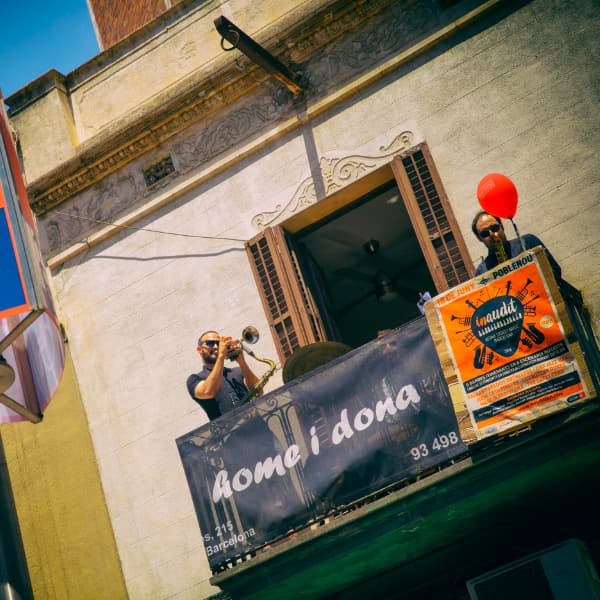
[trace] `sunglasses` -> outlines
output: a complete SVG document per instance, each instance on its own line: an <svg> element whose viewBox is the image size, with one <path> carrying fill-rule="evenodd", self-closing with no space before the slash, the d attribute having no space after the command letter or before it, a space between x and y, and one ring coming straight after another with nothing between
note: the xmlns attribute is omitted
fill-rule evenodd
<svg viewBox="0 0 600 600"><path fill-rule="evenodd" d="M218 346L219 344L219 340L206 340L202 342L201 343L201 344L210 348L213 348Z"/></svg>
<svg viewBox="0 0 600 600"><path fill-rule="evenodd" d="M502 227L498 224L494 224L489 227L490 228L483 229L478 232L479 238L484 239L490 236L491 232L498 233Z"/></svg>

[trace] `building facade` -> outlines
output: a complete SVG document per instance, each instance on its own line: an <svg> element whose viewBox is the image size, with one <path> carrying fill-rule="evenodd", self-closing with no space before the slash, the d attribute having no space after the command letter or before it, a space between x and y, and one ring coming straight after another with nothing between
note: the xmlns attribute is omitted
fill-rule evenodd
<svg viewBox="0 0 600 600"><path fill-rule="evenodd" d="M54 71L8 98L9 113L18 133L25 174L75 372L40 426L18 424L0 428L19 521L35 598L200 598L216 593L174 439L206 423L206 414L188 397L184 380L200 368L195 348L198 333L212 328L235 337L250 323L262 332L255 353L275 359L278 367L266 390L280 386L285 362L299 346L332 339L356 347L418 316L419 292L437 293L471 277L484 248L471 234L471 220L477 211L476 184L489 171L510 175L519 190L518 229L539 235L560 263L566 279L582 291L597 327L600 285L596 159L599 137L596 56L600 12L595 2L425 1L230 0L181 3L66 76ZM44 514L29 504L71 480L60 443L64 436L82 446L92 505L76 494L53 497L47 508L60 520L53 532L70 533L48 563L43 560ZM295 87L277 80L218 32L214 20L224 17L289 68ZM20 458L51 446L57 453L40 480ZM82 567L93 573L87 597L78 592ZM61 432L45 426L62 413L73 427ZM91 557L85 550L100 537L102 553Z"/></svg>

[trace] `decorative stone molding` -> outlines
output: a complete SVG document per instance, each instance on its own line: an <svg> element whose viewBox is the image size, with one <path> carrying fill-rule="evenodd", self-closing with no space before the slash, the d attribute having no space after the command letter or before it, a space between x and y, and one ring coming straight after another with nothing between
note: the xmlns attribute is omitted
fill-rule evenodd
<svg viewBox="0 0 600 600"><path fill-rule="evenodd" d="M205 163L251 136L259 133L266 127L273 126L284 119L293 115L291 104L279 105L274 103L268 89L250 99L246 99L243 104L236 106L226 114L222 114L218 119L210 119L204 122L200 131L174 143L173 151L177 158L178 165L182 172L187 172Z"/></svg>
<svg viewBox="0 0 600 600"><path fill-rule="evenodd" d="M43 214L55 206L65 201L118 170L137 158L151 151L160 144L164 143L217 109L230 104L229 94L237 96L245 89L244 80L250 77L248 73L241 76L238 71L236 81L221 89L213 90L200 100L196 100L176 109L171 106L172 113L167 116L160 114L164 121L156 123L157 111L164 111L164 107L159 107L161 99L155 100L156 108L148 107L137 120L129 118L128 122L114 127L115 133L108 132L80 150L76 158L66 163L54 172L31 184L28 190L33 210L38 215ZM251 87L257 87L254 79ZM196 90L196 96L204 95Z"/></svg>
<svg viewBox="0 0 600 600"><path fill-rule="evenodd" d="M350 155L342 157L332 155L326 155L320 158L319 165L325 189L325 195L328 196L382 166L399 153L408 149L414 145L415 136L412 132L407 130L399 134L388 146L380 147L380 151L385 153L376 156ZM285 206L277 205L274 211L260 213L252 218L252 225L257 230L262 230L273 223L278 222L292 215L317 202L316 189L313 178L309 176L303 180L290 200Z"/></svg>
<svg viewBox="0 0 600 600"><path fill-rule="evenodd" d="M291 93L283 93L271 81L266 73L242 57L243 71L240 71L239 61L224 60L208 69L204 69L195 82L187 82L148 103L134 114L121 119L77 150L77 155L54 171L31 183L29 193L33 211L40 215L97 182L158 145L165 142L191 125L229 107L240 98L249 96L259 85L269 90L273 107L276 111L285 102L292 103ZM321 10L303 22L287 24L288 30L278 32L276 45L270 44L270 51L284 63L293 66L293 61L308 61L311 54L341 35L350 33L367 18L393 4L395 0L355 0L349 9L344 0L324 4ZM231 120L220 128L225 131L236 132ZM336 24L338 18L343 18L343 23ZM324 74L328 78L331 82L331 73ZM246 108L250 114L254 107ZM289 58L293 51L294 59Z"/></svg>
<svg viewBox="0 0 600 600"><path fill-rule="evenodd" d="M33 210L40 215L73 196L194 124L230 107L241 97L250 102L244 110L251 115L255 109L251 104L251 92L260 85L262 90L269 90L270 108L263 103L258 118L265 127L274 121L263 116L285 118L292 107L292 94L282 92L262 70L244 59L242 72L238 65L224 60L176 89L169 90L130 115L116 122L78 149L75 157L30 185L29 192ZM271 50L283 63L300 65L308 87L304 99L313 101L414 42L418 37L440 26L434 8L410 3L400 5L392 0L357 0L349 4L343 0L323 5L322 10L300 23L289 24L287 30L280 32L279 40ZM221 152L242 140L231 115L219 128L228 135L220 137ZM250 126L245 133L252 133L256 129ZM244 120L241 111L236 119Z"/></svg>
<svg viewBox="0 0 600 600"><path fill-rule="evenodd" d="M86 235L113 220L116 215L123 214L131 209L136 200L143 197L146 187L142 170L134 174L127 169L119 173L105 179L85 191L75 199L70 200L55 210L38 217L38 222L40 226L40 242L44 255L51 255L75 243L83 243Z"/></svg>
<svg viewBox="0 0 600 600"><path fill-rule="evenodd" d="M170 154L143 170L145 182L148 189L154 186L165 178L174 173L175 169L171 155Z"/></svg>
<svg viewBox="0 0 600 600"><path fill-rule="evenodd" d="M268 89L250 99L245 99L245 105L233 108L228 114L202 121L202 126L189 124L185 131L157 149L154 145L148 147L146 152L137 152L135 141L127 147L140 156L119 170L110 169L110 162L100 165L89 166L88 173L97 172L96 181L74 194L73 190L80 182L72 181L58 190L49 192L47 197L55 200L51 206L57 210L46 210L38 214L41 231L42 250L45 255L53 256L70 245L81 240L97 229L140 207L151 197L186 174L203 165L246 138L258 133L267 125L274 125L291 114L291 106L274 106ZM158 180L149 187L147 183L146 172L149 166L163 159L166 154L170 155L173 169L164 179ZM56 199L58 194L64 194L60 201Z"/></svg>
<svg viewBox="0 0 600 600"><path fill-rule="evenodd" d="M29 187L33 206L47 232L43 250L45 255L55 256L111 222L124 218L180 182L182 176L209 170L214 161L234 164L237 156L263 149L284 131L289 132L320 113L324 106L337 105L341 101L332 91L344 90L338 97L346 99L375 83L413 58L409 48L429 34L426 44L417 43L415 55L452 34L453 28L446 27L437 34L443 24L432 4L422 11L419 3L398 3L391 0L380 0L370 5L370 0L353 2L350 10L342 0L334 5L339 12L321 13L320 21L312 14L308 20L289 29L278 45L287 48L278 55L290 55L307 60L300 66L309 85L301 106L295 104L290 94L281 96L280 86L257 68L246 64L244 72L224 61L210 73L203 73L177 90L175 102L172 89L156 98L151 106L144 106L124 124L118 124L99 135L72 162ZM379 156L323 156L320 166L327 195L383 164L406 143L400 134ZM314 183L307 177L298 187L292 198L285 206L255 216L252 223L258 230L317 201ZM149 189L144 185L143 168L167 154L172 155L175 171ZM126 202L107 201L106 189L118 189L117 181L130 181ZM500 0L472 12L462 24L479 17ZM388 60L370 79L363 76ZM65 211L50 210L63 202L67 202ZM331 25L339 18L345 22L338 27ZM66 213L79 215L78 223ZM152 156L160 145L160 155Z"/></svg>

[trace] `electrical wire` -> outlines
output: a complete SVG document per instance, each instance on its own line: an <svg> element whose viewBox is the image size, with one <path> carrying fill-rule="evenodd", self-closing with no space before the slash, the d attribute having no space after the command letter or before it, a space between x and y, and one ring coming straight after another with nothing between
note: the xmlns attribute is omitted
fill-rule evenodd
<svg viewBox="0 0 600 600"><path fill-rule="evenodd" d="M128 225L121 225L114 223L82 216L55 209L53 213L61 214L74 219L85 220L122 229L128 229L138 231L145 231L164 235L168 235L181 237L230 241L243 242L245 243L248 240L243 239L226 237L197 235L172 232L157 230L148 228L136 227Z"/></svg>

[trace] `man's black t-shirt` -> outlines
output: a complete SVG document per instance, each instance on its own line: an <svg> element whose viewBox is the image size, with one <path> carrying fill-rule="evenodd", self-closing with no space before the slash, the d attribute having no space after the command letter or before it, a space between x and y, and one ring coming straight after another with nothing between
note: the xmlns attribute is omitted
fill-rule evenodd
<svg viewBox="0 0 600 600"><path fill-rule="evenodd" d="M211 371L205 366L200 373L190 375L186 383L188 391L191 396L206 412L211 421L241 405L248 391L244 383L242 372L240 368L236 367L232 369L225 367L223 371L223 379L220 387L215 397L211 399L199 399L195 397L194 391L199 382L205 380L209 375Z"/></svg>

